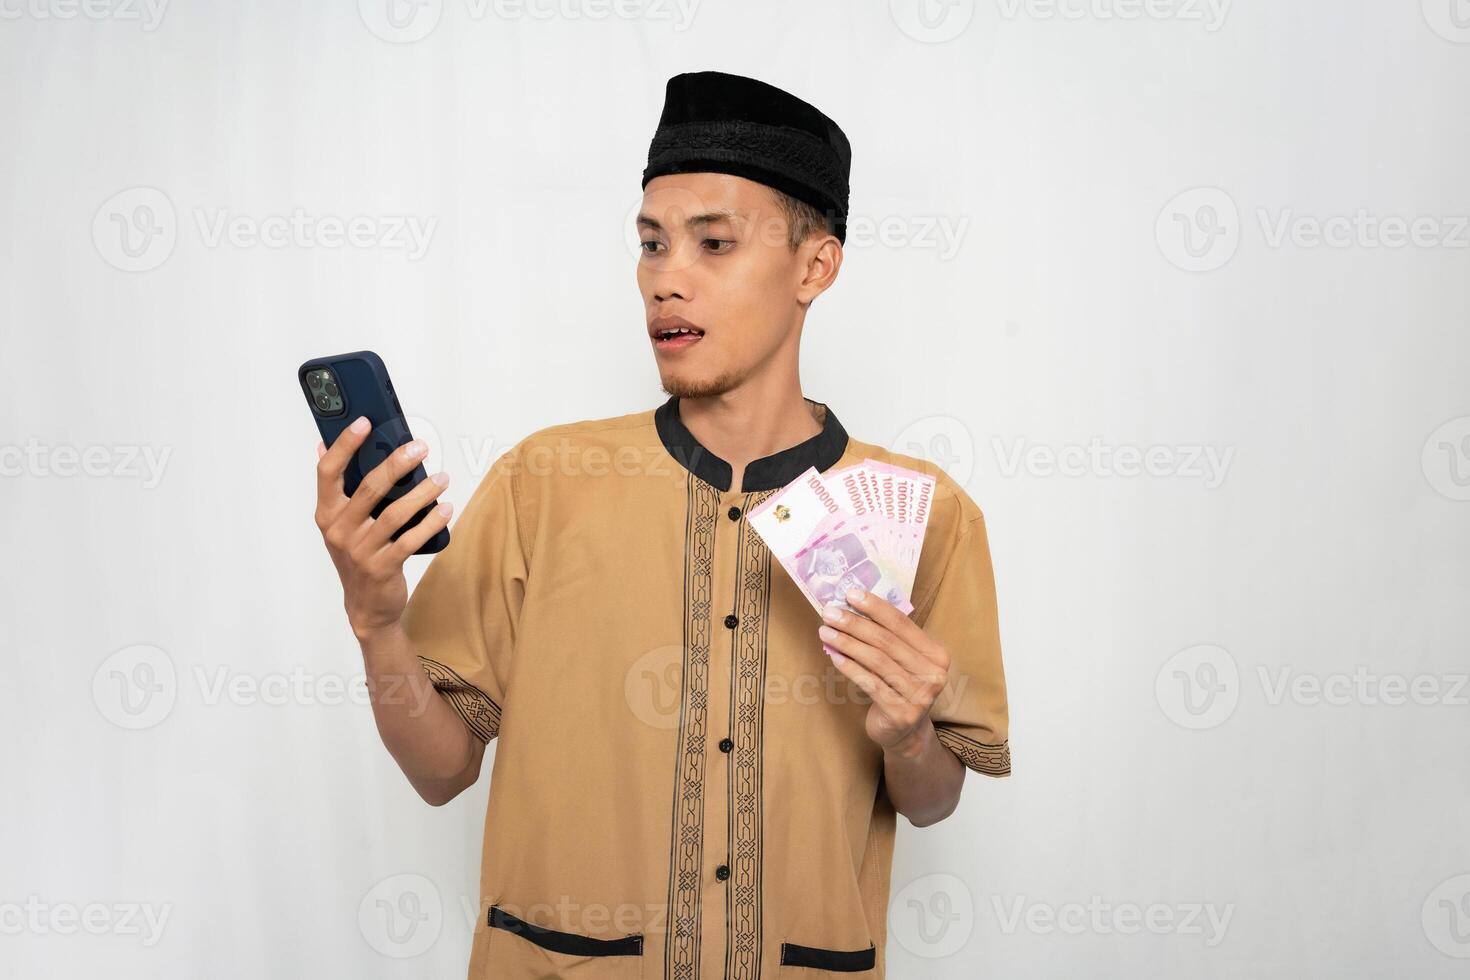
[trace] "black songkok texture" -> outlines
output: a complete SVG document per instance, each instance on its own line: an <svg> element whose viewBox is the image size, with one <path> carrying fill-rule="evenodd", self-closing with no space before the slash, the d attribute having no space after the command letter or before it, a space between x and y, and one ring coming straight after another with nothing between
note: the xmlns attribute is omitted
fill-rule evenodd
<svg viewBox="0 0 1470 980"><path fill-rule="evenodd" d="M850 145L840 126L812 105L781 89L752 78L713 71L678 74L667 81L664 108L650 147L641 185L660 175L693 172L729 173L763 183L816 207L831 221L839 241L845 241L849 199Z"/></svg>

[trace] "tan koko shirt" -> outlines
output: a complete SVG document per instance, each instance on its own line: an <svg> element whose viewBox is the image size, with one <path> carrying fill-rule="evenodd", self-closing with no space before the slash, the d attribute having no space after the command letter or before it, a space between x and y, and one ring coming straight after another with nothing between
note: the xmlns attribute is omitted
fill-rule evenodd
<svg viewBox="0 0 1470 980"><path fill-rule="evenodd" d="M820 619L744 518L746 512L813 464L822 472L871 458L934 474L937 486L913 593L914 619L950 650L951 681L931 712L943 744L976 772L1000 777L1010 772L1006 694L985 520L966 492L930 463L850 438L828 407L807 399L822 433L746 467L741 490L730 489L731 468L692 438L671 398L656 410L545 428L528 436L497 460L462 511L448 548L434 557L408 604L406 629L435 684L481 740L497 739L484 837L480 918L472 943L470 977L515 980L532 977L760 980L850 973L881 979L896 814L883 788L883 752L864 732L870 700L829 662L817 634Z"/></svg>

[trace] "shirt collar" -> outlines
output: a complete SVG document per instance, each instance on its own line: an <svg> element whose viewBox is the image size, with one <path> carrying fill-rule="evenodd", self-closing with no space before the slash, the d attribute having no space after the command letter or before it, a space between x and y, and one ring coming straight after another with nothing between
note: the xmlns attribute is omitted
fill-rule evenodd
<svg viewBox="0 0 1470 980"><path fill-rule="evenodd" d="M848 434L834 413L823 403L803 397L804 402L822 418L822 431L805 441L748 463L743 474L741 492L759 491L785 486L811 466L822 472L837 462L846 450ZM732 473L731 465L704 447L685 426L680 416L677 395L671 397L655 411L655 424L662 443L675 460L696 476L723 492L730 488Z"/></svg>

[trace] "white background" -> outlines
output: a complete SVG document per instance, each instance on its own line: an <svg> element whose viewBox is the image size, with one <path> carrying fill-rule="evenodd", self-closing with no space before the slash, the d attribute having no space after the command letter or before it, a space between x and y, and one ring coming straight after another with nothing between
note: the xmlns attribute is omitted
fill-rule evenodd
<svg viewBox="0 0 1470 980"><path fill-rule="evenodd" d="M369 347L382 354L459 507L491 459L533 428L648 409L663 400L643 329L628 221L668 75L710 67L758 76L814 101L851 135L853 229L841 278L809 317L802 381L858 437L934 458L964 483L988 516L1012 705L1013 778L969 777L959 813L933 828L899 830L888 963L891 977L1461 977L1470 963L1470 719L1465 596L1470 583L1469 209L1470 6L1461 0L1301 0L1208 6L1201 0L831 2L488 6L478 0L341 2L0 1L0 414L5 662L0 809L0 974L19 977L461 977L475 908L485 781L442 810L422 805L380 745L367 706L344 691L361 672L335 577L311 520L316 434L293 373L307 356ZM364 242L332 245L303 232L270 246L249 238L298 210L310 230L362 217ZM430 231L416 251L393 228L406 221Z"/></svg>

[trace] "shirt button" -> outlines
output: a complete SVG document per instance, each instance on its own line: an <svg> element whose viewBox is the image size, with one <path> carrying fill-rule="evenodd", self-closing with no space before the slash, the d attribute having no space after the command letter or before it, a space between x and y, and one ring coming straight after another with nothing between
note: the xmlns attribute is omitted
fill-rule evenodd
<svg viewBox="0 0 1470 980"><path fill-rule="evenodd" d="M736 506L731 506L728 511L729 520L736 521L740 518L741 512L740 508Z"/></svg>
<svg viewBox="0 0 1470 980"><path fill-rule="evenodd" d="M728 737L722 739L719 744L719 748L722 752L729 753L733 747L733 741Z"/></svg>
<svg viewBox="0 0 1470 980"><path fill-rule="evenodd" d="M720 880L724 880L728 879L730 872L727 865L721 864L723 865L718 866L715 873L717 878Z"/></svg>
<svg viewBox="0 0 1470 980"><path fill-rule="evenodd" d="M727 615L724 619L724 624L727 628L734 629L738 623L738 618L733 613Z"/></svg>

